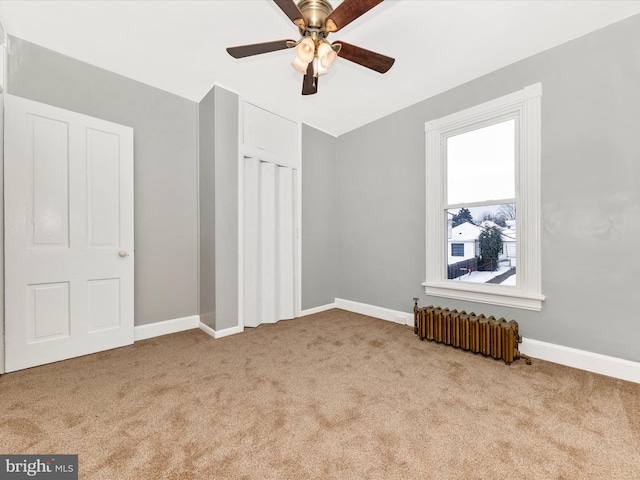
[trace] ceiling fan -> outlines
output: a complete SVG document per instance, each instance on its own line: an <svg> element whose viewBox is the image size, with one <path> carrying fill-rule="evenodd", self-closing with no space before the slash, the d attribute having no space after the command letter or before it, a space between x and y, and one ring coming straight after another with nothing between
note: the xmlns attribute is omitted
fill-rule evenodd
<svg viewBox="0 0 640 480"><path fill-rule="evenodd" d="M299 29L301 37L298 41L288 39L226 48L227 52L236 59L296 47L296 56L292 64L294 68L304 74L302 89L302 95L316 94L318 86L318 77L326 73L338 56L380 73L387 73L396 59L344 42L329 43L326 38L331 33L338 31L383 1L384 0L345 0L334 10L328 0L300 0L297 4L292 0L273 0L277 5Z"/></svg>

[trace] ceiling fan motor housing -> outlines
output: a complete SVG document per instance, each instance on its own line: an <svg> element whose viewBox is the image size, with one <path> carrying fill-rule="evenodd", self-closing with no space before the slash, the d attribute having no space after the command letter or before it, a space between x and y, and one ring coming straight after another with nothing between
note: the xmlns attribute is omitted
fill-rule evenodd
<svg viewBox="0 0 640 480"><path fill-rule="evenodd" d="M297 5L300 11L304 15L307 25L307 29L316 30L324 30L325 20L332 12L333 8L327 0L300 0ZM304 30L300 29L302 35L304 35Z"/></svg>

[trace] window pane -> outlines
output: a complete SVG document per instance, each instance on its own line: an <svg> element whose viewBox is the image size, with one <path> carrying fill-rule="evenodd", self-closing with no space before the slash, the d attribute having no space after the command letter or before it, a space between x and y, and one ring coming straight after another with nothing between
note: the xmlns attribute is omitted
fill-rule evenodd
<svg viewBox="0 0 640 480"><path fill-rule="evenodd" d="M463 257L464 255L464 244L462 243L452 243L451 246L451 256L458 257Z"/></svg>
<svg viewBox="0 0 640 480"><path fill-rule="evenodd" d="M515 198L515 119L506 121L447 138L447 204L455 204L503 199Z"/></svg>
<svg viewBox="0 0 640 480"><path fill-rule="evenodd" d="M516 212L515 203L447 210L448 226L448 268L447 278L450 280L479 283L486 283L516 286Z"/></svg>

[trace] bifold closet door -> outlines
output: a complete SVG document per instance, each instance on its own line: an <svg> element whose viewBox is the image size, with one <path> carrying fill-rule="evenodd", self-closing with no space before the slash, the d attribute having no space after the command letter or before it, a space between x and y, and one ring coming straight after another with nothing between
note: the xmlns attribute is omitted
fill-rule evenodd
<svg viewBox="0 0 640 480"><path fill-rule="evenodd" d="M295 272L294 268L295 264L295 211L294 207L295 177L293 169L279 166L276 171L277 196L276 223L276 256L278 264L276 282L276 308L278 320L294 318L295 314L294 302L295 294Z"/></svg>
<svg viewBox="0 0 640 480"><path fill-rule="evenodd" d="M263 323L274 323L280 320L293 318L295 314L294 310L295 286L294 278L295 266L295 207L295 177L293 168L281 166L254 158L245 158L244 173L244 324L248 327L254 327Z"/></svg>
<svg viewBox="0 0 640 480"><path fill-rule="evenodd" d="M259 244L259 235L260 203L259 199L260 189L260 161L254 158L245 158L244 163L244 239L244 325L248 327L256 327L260 324L258 303L259 295Z"/></svg>

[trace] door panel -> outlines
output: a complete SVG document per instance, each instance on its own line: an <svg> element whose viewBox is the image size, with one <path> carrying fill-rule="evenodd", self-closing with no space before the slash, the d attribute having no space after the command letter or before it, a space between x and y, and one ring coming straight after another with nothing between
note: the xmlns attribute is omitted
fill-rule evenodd
<svg viewBox="0 0 640 480"><path fill-rule="evenodd" d="M277 313L278 319L291 319L295 317L294 306L294 240L294 208L293 169L284 167L278 167L277 172L278 195L277 208L277 235L276 256L278 265L277 274Z"/></svg>
<svg viewBox="0 0 640 480"><path fill-rule="evenodd" d="M87 282L88 290L88 331L91 333L112 328L119 328L121 325L120 279L116 278L112 279L92 280Z"/></svg>
<svg viewBox="0 0 640 480"><path fill-rule="evenodd" d="M114 134L87 128L87 140L88 200L89 204L88 213L89 247L117 246L120 239L119 196L119 185L120 181L119 168L120 163L119 150L119 136Z"/></svg>
<svg viewBox="0 0 640 480"><path fill-rule="evenodd" d="M31 344L58 338L65 338L69 336L70 328L69 283L65 282L48 284L32 285L27 285L27 321L29 328L27 343Z"/></svg>
<svg viewBox="0 0 640 480"><path fill-rule="evenodd" d="M68 123L50 118L27 114L27 136L26 141L29 183L28 209L33 213L28 217L30 246L55 246L67 249L69 242L68 214L69 210L68 171ZM7 109L12 104L9 100Z"/></svg>
<svg viewBox="0 0 640 480"><path fill-rule="evenodd" d="M260 160L253 158L245 158L244 171L244 285L244 325L248 327L256 327L260 324L259 315L259 227L260 200L259 196L260 186Z"/></svg>
<svg viewBox="0 0 640 480"><path fill-rule="evenodd" d="M273 163L260 162L260 183L259 240L260 278L259 305L260 323L274 323L278 320L276 313L276 227L275 221L276 209L276 170L277 166Z"/></svg>
<svg viewBox="0 0 640 480"><path fill-rule="evenodd" d="M6 371L12 371L133 343L133 132L130 128L6 94L5 99L5 278Z"/></svg>

